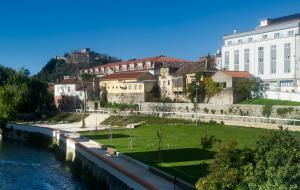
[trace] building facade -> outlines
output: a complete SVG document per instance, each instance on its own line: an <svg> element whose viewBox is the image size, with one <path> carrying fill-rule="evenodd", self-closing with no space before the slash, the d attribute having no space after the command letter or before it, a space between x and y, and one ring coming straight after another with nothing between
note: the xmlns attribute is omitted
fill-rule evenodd
<svg viewBox="0 0 300 190"><path fill-rule="evenodd" d="M236 92L235 87L238 81L243 80L248 80L252 78L252 77L249 72L245 71L218 71L211 76L211 77L213 81L217 83L223 88L221 92L210 98L209 103L214 104L232 104L237 103L245 99L246 97Z"/></svg>
<svg viewBox="0 0 300 190"><path fill-rule="evenodd" d="M54 85L54 99L55 105L59 110L64 111L73 111L76 109L82 108L83 103L85 99L84 88L87 86L84 84L82 84L80 80L76 78L65 77L64 80L61 81L55 84Z"/></svg>
<svg viewBox="0 0 300 190"><path fill-rule="evenodd" d="M130 72L126 73L116 73L109 75L103 76L100 81L100 87L102 91L106 90L107 98L108 102L115 103L136 103L148 101L152 98L152 91L153 87L157 84L157 80L151 73L147 72Z"/></svg>
<svg viewBox="0 0 300 190"><path fill-rule="evenodd" d="M256 29L244 32L239 32L233 31L235 33L223 36L224 44L222 48L222 61L219 67L222 69L233 71L247 71L256 77L258 77L262 80L266 92L270 91L281 92L286 92L290 93L295 92L300 92L300 66L299 68L300 60L300 41L299 37L300 23L300 14L271 19L264 19L260 21L260 25Z"/></svg>
<svg viewBox="0 0 300 190"><path fill-rule="evenodd" d="M157 57L153 57L141 59L133 59L131 60L112 63L107 64L91 68L86 69L79 71L82 73L93 74L97 75L101 77L102 76L111 74L115 73L132 72L141 71L145 71L149 72L154 75L159 75L159 69L164 66L168 65L172 66L173 65L180 65L184 63L191 62L186 60L174 58L163 56L155 56Z"/></svg>

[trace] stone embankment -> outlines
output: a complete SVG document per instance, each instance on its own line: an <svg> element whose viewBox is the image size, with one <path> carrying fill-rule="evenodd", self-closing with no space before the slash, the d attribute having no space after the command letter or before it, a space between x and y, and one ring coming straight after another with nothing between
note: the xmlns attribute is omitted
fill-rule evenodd
<svg viewBox="0 0 300 190"><path fill-rule="evenodd" d="M10 123L6 125L5 131L3 134L8 138L27 140L33 135L29 134L39 134L48 137L52 144L56 143L59 150L63 153L65 160L76 163L80 161L80 166L81 170L88 170L87 174L92 175L92 179L97 181L97 184L101 184L109 189L135 189L139 190L146 189L151 189L155 190L162 189L166 190L170 189L193 189L194 187L180 180L173 181L175 178L158 170L158 171L125 155L119 153L115 150L85 138L74 132L62 131L53 128Z"/></svg>

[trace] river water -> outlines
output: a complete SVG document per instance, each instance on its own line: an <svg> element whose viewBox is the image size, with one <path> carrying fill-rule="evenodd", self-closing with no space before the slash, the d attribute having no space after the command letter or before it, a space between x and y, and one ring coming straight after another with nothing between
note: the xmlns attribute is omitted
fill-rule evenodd
<svg viewBox="0 0 300 190"><path fill-rule="evenodd" d="M62 163L56 160L53 154L49 151L32 147L20 142L12 142L14 141L2 142L0 140L0 190L61 190L81 190L85 189L84 184L80 181L76 179L73 179L68 167Z"/></svg>

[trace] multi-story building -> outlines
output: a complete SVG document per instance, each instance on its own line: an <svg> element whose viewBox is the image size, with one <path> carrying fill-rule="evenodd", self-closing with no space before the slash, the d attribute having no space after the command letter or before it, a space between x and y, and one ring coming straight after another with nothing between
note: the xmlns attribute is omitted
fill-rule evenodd
<svg viewBox="0 0 300 190"><path fill-rule="evenodd" d="M190 83L194 82L196 73L201 72L206 76L211 76L215 71L215 56L205 56L200 58L200 60L196 62L191 62L185 63L177 67L164 66L160 70L160 74L158 77L161 96L163 98L169 98L175 101L190 101L184 95L184 91Z"/></svg>
<svg viewBox="0 0 300 190"><path fill-rule="evenodd" d="M169 66L176 65L180 65L184 63L191 62L186 60L168 57L162 56L158 56L154 57L139 59L133 59L131 60L112 63L107 64L95 67L82 70L81 69L81 73L85 73L98 75L99 76L108 75L114 73L130 72L139 71L147 71L153 74L154 75L158 75L159 73L159 69L164 66L169 65Z"/></svg>
<svg viewBox="0 0 300 190"><path fill-rule="evenodd" d="M137 103L141 102L148 101L152 98L152 92L153 88L157 83L156 79L151 73L147 72L126 72L122 73L116 73L109 75L103 76L100 81L100 87L104 92L104 88L107 94L107 99L109 102L122 103Z"/></svg>
<svg viewBox="0 0 300 190"><path fill-rule="evenodd" d="M224 44L222 48L222 64L220 68L233 71L248 71L253 75L260 78L263 81L267 98L286 99L290 99L291 95L283 94L286 93L300 92L300 39L299 35L300 25L300 14L286 16L272 19L262 19L259 26L256 29L244 32L237 32L236 30L231 34L223 36ZM296 94L291 97L295 97L298 95Z"/></svg>
<svg viewBox="0 0 300 190"><path fill-rule="evenodd" d="M58 109L62 111L73 111L77 108L81 108L85 99L85 97L84 92L85 94L84 88L86 88L87 84L82 82L78 79L76 78L66 77L61 81L55 84L54 85L54 96L55 104Z"/></svg>

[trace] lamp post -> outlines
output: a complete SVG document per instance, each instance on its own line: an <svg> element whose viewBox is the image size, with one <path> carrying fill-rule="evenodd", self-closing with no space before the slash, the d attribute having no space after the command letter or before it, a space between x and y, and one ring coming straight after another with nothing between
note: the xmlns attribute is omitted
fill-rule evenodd
<svg viewBox="0 0 300 190"><path fill-rule="evenodd" d="M83 84L82 78L80 76L79 79L81 81L81 85L84 93L84 100L82 108L82 114L83 112L82 121L82 128L85 128L86 126L85 119L86 105L86 92L85 88Z"/></svg>

